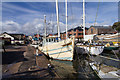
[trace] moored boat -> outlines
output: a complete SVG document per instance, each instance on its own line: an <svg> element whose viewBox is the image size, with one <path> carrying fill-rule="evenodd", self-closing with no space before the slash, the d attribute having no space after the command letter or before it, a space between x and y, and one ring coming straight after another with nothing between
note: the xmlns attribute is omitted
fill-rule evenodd
<svg viewBox="0 0 120 80"><path fill-rule="evenodd" d="M49 56L51 58L59 60L67 60L72 61L73 59L74 47L75 37L73 36L70 38L68 38L67 29L67 0L66 1L66 39L64 40L60 40L59 22L58 11L58 0L56 0L56 7L57 21L58 32L58 36L54 37L56 36L52 37L46 37L46 24L45 27L45 34L42 46L40 47L39 45L39 50L45 53L45 55ZM45 18L45 25L46 23L46 16Z"/></svg>
<svg viewBox="0 0 120 80"><path fill-rule="evenodd" d="M105 47L104 50L116 50L120 47L110 46L109 47Z"/></svg>
<svg viewBox="0 0 120 80"><path fill-rule="evenodd" d="M51 43L49 42L45 44L41 47L38 48L48 56L51 58L61 60L67 60L72 61L73 60L74 46L74 39L75 41L74 37L71 37L71 38L57 42L53 42Z"/></svg>
<svg viewBox="0 0 120 80"><path fill-rule="evenodd" d="M92 62L93 63L89 63L91 67L100 78L102 79L105 78L103 79L107 78L118 79L119 80L120 78L120 70L117 68L110 66L104 65L106 64L97 65L96 63Z"/></svg>
<svg viewBox="0 0 120 80"><path fill-rule="evenodd" d="M119 48L118 43L115 43L115 45L112 41L112 44L108 43L106 44L104 49L107 50L117 50Z"/></svg>
<svg viewBox="0 0 120 80"><path fill-rule="evenodd" d="M102 45L77 45L77 47L84 48L86 52L86 53L90 53L92 55L98 55L102 53L104 49L104 46Z"/></svg>

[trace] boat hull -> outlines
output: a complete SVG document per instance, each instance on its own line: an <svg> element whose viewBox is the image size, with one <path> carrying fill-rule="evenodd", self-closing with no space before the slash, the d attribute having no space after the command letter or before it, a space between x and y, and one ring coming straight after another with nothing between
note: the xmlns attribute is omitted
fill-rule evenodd
<svg viewBox="0 0 120 80"><path fill-rule="evenodd" d="M103 49L108 50L116 50L120 47L106 47Z"/></svg>
<svg viewBox="0 0 120 80"><path fill-rule="evenodd" d="M90 46L80 45L77 47L84 48L86 52L86 53L90 53L92 55L98 55L102 53L104 49L104 46L98 45L92 46L94 45Z"/></svg>
<svg viewBox="0 0 120 80"><path fill-rule="evenodd" d="M59 60L65 60L72 61L73 60L74 46L74 37L69 39L68 39L57 42L56 42L49 44L45 44L44 46L40 47L39 46L39 50L43 52L43 53L51 58Z"/></svg>
<svg viewBox="0 0 120 80"><path fill-rule="evenodd" d="M119 69L111 66L108 66L103 64L98 66L97 64L93 62L94 63L89 63L89 64L93 70L94 72L95 70L95 72L99 77L100 78L110 78L118 80L120 79L120 76L116 73L118 73Z"/></svg>

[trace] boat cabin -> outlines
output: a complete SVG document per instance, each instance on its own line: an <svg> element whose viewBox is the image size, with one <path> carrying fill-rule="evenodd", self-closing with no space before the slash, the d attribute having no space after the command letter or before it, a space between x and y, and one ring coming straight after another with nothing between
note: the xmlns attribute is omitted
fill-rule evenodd
<svg viewBox="0 0 120 80"><path fill-rule="evenodd" d="M46 42L58 42L58 36L48 36L46 40Z"/></svg>

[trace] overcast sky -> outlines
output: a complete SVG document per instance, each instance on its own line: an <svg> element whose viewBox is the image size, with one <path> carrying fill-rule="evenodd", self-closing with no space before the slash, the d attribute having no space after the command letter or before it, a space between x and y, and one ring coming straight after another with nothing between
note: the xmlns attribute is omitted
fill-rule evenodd
<svg viewBox="0 0 120 80"><path fill-rule="evenodd" d="M3 33L5 31L9 33L24 33L28 35L34 34L38 32L40 33L44 33L43 29L44 27L44 15L46 15L47 24L50 24L48 25L47 26L48 32L51 32L53 28L53 30L54 34L57 30L56 25L56 6L55 2L3 2L2 5L2 29ZM89 27L95 23L95 19L97 11L98 5L99 3L99 7L97 16L96 25L113 25L113 23L118 21L118 3L116 2L99 2L101 3L95 2L86 2L86 27ZM68 2L68 29L76 27L82 24L82 2ZM59 2L59 14L60 28L61 32L64 32L65 30L65 3L63 2Z"/></svg>

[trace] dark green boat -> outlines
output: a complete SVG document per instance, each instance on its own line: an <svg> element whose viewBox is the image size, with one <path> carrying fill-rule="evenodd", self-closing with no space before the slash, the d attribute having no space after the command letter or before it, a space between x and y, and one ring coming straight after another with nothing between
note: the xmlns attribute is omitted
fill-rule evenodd
<svg viewBox="0 0 120 80"><path fill-rule="evenodd" d="M104 47L105 50L116 50L120 47L111 46L109 47Z"/></svg>

